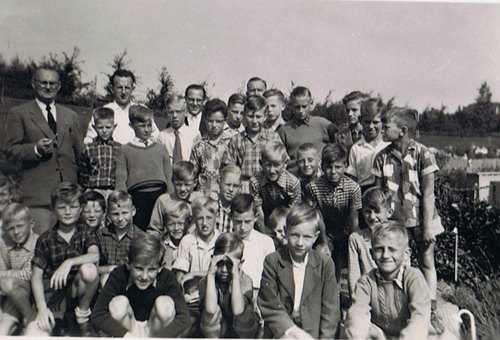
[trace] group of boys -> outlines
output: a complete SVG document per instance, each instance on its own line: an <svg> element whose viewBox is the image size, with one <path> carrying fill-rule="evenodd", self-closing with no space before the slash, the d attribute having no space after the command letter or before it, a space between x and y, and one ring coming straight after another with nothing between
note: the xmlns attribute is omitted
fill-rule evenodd
<svg viewBox="0 0 500 340"><path fill-rule="evenodd" d="M246 95L233 94L226 103L219 99L206 100L206 92L201 85L190 85L183 96L176 94L165 97L168 126L159 132L151 109L131 102L136 77L129 71L119 69L110 79L116 102L94 110L78 162L79 183L63 181L51 192L51 207L57 223L36 234L32 230L35 222L26 206L12 202L1 209L3 235L0 246L0 289L5 296L0 323L0 334L56 335L68 329L64 323L72 318L83 336L189 337L198 336L220 337L351 338L418 337L441 332L436 315L436 271L434 267L434 242L442 227L434 207L434 174L438 169L429 149L411 139L416 129L416 112L408 108L396 108L356 91L343 98L350 124L340 129L322 117L311 116L313 105L311 91L299 86L292 91L288 105L283 94L256 77L249 80ZM341 323L338 281L346 264L351 305ZM410 267L408 239L416 241L420 270ZM288 106L292 116L284 115Z"/></svg>

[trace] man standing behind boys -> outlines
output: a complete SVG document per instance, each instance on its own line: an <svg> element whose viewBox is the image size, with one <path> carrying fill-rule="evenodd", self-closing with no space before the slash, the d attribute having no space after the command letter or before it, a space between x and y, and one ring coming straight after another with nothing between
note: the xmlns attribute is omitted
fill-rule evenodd
<svg viewBox="0 0 500 340"><path fill-rule="evenodd" d="M287 219L287 246L267 256L265 260L261 286L258 297L258 302L264 321L264 337L299 339L333 339L336 334L340 316L339 295L335 275L335 269L331 258L318 252L312 248L320 233L319 228L319 218L317 212L304 204L300 204L289 212Z"/></svg>
<svg viewBox="0 0 500 340"><path fill-rule="evenodd" d="M114 111L109 108L101 107L95 109L93 113L93 119L96 124L92 127L97 131L97 135L93 141L85 146L80 159L79 168L80 172L79 176L82 187L100 192L105 198L115 189L116 159L116 155L120 147L120 143L113 141L113 132L116 127L114 120Z"/></svg>
<svg viewBox="0 0 500 340"><path fill-rule="evenodd" d="M373 173L376 178L376 184L390 190L393 194L394 210L392 219L398 221L406 227L410 238L415 240L417 247L417 260L430 289L431 303L431 321L437 333L441 334L444 329L440 322L436 317L435 311L437 307L436 296L437 277L434 261L434 252L436 236L444 231L440 218L435 208L434 182L435 174L439 169L433 156L428 148L412 139L417 127L417 112L409 108L392 108L382 114L383 134L383 140L392 143L378 154L374 162Z"/></svg>
<svg viewBox="0 0 500 340"><path fill-rule="evenodd" d="M48 229L57 221L50 206L50 197L51 191L64 181L77 182L77 165L82 149L81 137L77 114L68 108L55 103L56 97L61 87L60 77L55 69L40 68L35 71L31 84L36 93L35 100L12 109L6 118L6 146L16 160L22 162L23 174L21 181L21 189L23 193L23 203L30 207L30 211L35 222L34 231L39 234Z"/></svg>
<svg viewBox="0 0 500 340"><path fill-rule="evenodd" d="M186 127L187 126L191 129L193 134L199 131L203 135L206 130L204 125L201 123L202 117L201 113L204 106L205 101L206 97L206 93L205 88L201 85L195 84L191 84L186 88L185 93L185 99L187 106L187 114L185 118Z"/></svg>
<svg viewBox="0 0 500 340"><path fill-rule="evenodd" d="M313 144L319 153L327 143L334 141L330 131L331 122L322 117L311 116L312 104L312 95L308 88L298 86L292 92L290 98L290 104L293 110L293 119L278 130L278 133L291 159L287 168L293 175L298 175L296 160L296 152L300 145L307 142Z"/></svg>
<svg viewBox="0 0 500 340"><path fill-rule="evenodd" d="M114 99L114 101L105 105L104 107L112 109L114 112L116 127L112 135L115 141L123 145L131 141L135 137L134 132L129 123L129 109L134 104L132 101L132 94L135 87L136 79L134 75L131 71L123 69L117 69L109 79L109 87ZM85 144L91 143L97 135L97 132L94 127L96 122L91 118L84 141ZM159 133L158 127L153 121L151 135L155 140Z"/></svg>
<svg viewBox="0 0 500 340"><path fill-rule="evenodd" d="M193 145L202 138L201 137L197 127L195 130L192 126L185 125L187 111L186 110L186 102L185 98L176 94L172 94L166 100L166 110L168 118L169 118L170 126L160 132L158 139L159 143L163 144L166 148L170 157L172 165L182 160L189 161Z"/></svg>
<svg viewBox="0 0 500 340"><path fill-rule="evenodd" d="M248 80L246 88L246 96L249 97L253 95L257 95L262 96L263 94L267 89L267 85L266 81L258 77L253 77Z"/></svg>

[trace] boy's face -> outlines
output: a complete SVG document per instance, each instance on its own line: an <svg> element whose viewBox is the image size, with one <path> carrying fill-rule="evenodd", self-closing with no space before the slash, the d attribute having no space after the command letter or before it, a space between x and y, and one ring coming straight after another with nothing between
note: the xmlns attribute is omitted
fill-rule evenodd
<svg viewBox="0 0 500 340"><path fill-rule="evenodd" d="M267 98L266 99L266 103L268 107L268 116L267 120L272 123L274 123L277 119L281 117L281 114L285 107L284 103L280 100L278 96L272 96Z"/></svg>
<svg viewBox="0 0 500 340"><path fill-rule="evenodd" d="M187 201L190 197L194 188L195 183L193 179L189 180L181 180L177 179L173 181L174 188L177 198L181 200Z"/></svg>
<svg viewBox="0 0 500 340"><path fill-rule="evenodd" d="M173 240L179 241L184 235L187 229L188 225L188 219L184 216L175 216L169 215L167 220L166 223L166 228L168 233Z"/></svg>
<svg viewBox="0 0 500 340"><path fill-rule="evenodd" d="M392 209L384 207L386 206L376 207L364 206L362 209L362 213L365 221L368 227L372 230L379 224L387 221L392 215Z"/></svg>
<svg viewBox="0 0 500 340"><path fill-rule="evenodd" d="M266 89L266 86L263 81L259 80L255 80L253 81L248 83L247 86L246 96L257 95L262 95Z"/></svg>
<svg viewBox="0 0 500 340"><path fill-rule="evenodd" d="M3 227L4 232L13 243L17 244L24 244L28 238L34 224L34 221L29 219L30 218L23 213L18 213L17 215L13 216L9 222L5 225Z"/></svg>
<svg viewBox="0 0 500 340"><path fill-rule="evenodd" d="M270 156L261 160L261 165L266 177L269 181L274 182L278 181L285 167L285 163L282 158L277 155L268 155Z"/></svg>
<svg viewBox="0 0 500 340"><path fill-rule="evenodd" d="M112 91L115 101L121 106L126 106L130 103L134 86L133 81L131 77L115 77L113 82Z"/></svg>
<svg viewBox="0 0 500 340"><path fill-rule="evenodd" d="M246 240L249 236L254 226L256 219L255 213L254 213L253 209L249 209L249 210L243 213L239 213L235 211L232 214L232 220L234 229L237 236L242 240Z"/></svg>
<svg viewBox="0 0 500 340"><path fill-rule="evenodd" d="M87 201L83 206L81 216L84 223L93 228L99 227L101 225L104 215L104 210L101 206L98 201Z"/></svg>
<svg viewBox="0 0 500 340"><path fill-rule="evenodd" d="M220 136L222 134L224 126L225 120L223 113L219 111L213 113L206 119L205 123L207 127L207 131L208 135L212 138L216 138Z"/></svg>
<svg viewBox="0 0 500 340"><path fill-rule="evenodd" d="M112 137L114 129L116 128L116 124L114 124L114 119L112 118L108 118L110 119L98 119L94 126L95 131L96 130L97 134L102 140L107 141Z"/></svg>
<svg viewBox="0 0 500 340"><path fill-rule="evenodd" d="M360 107L361 109L361 103L362 101L358 99L358 100L351 101L347 102L346 107L349 123L350 124L352 125L357 123L361 114Z"/></svg>
<svg viewBox="0 0 500 340"><path fill-rule="evenodd" d="M360 140L363 136L363 125L358 122L352 127L351 132L353 143L355 143Z"/></svg>
<svg viewBox="0 0 500 340"><path fill-rule="evenodd" d="M244 105L237 103L229 105L228 109L228 113L227 120L230 125L234 127L239 128L243 119Z"/></svg>
<svg viewBox="0 0 500 340"><path fill-rule="evenodd" d="M380 272L384 277L386 279L391 279L395 278L407 254L407 246L399 235L395 234L390 234L388 237L378 238L372 241L372 245L371 254Z"/></svg>
<svg viewBox="0 0 500 340"><path fill-rule="evenodd" d="M288 243L288 241L286 237L285 227L286 223L286 218L280 218L277 222L277 224L274 230L274 231L276 238L278 241L282 246L286 246Z"/></svg>
<svg viewBox="0 0 500 340"><path fill-rule="evenodd" d="M82 209L82 207L78 199L75 199L69 203L61 200L56 201L54 207L54 212L60 225L67 226L71 226L77 223L79 219Z"/></svg>
<svg viewBox="0 0 500 340"><path fill-rule="evenodd" d="M315 242L319 235L319 231L316 226L312 223L307 222L294 226L289 226L287 232L288 247L291 254L294 260L302 261L306 255L312 248Z"/></svg>
<svg viewBox="0 0 500 340"><path fill-rule="evenodd" d="M400 138L401 134L401 128L394 122L390 120L389 120L382 122L382 128L383 140L387 142L391 142L396 141Z"/></svg>
<svg viewBox="0 0 500 340"><path fill-rule="evenodd" d="M205 99L204 100L203 92L202 90L192 89L191 89L187 92L186 101L187 105L187 109L190 114L195 116L199 114L201 111L203 107Z"/></svg>
<svg viewBox="0 0 500 340"><path fill-rule="evenodd" d="M345 160L338 160L325 164L323 164L323 171L328 181L333 184L337 184L340 181L344 174L346 170L347 165Z"/></svg>
<svg viewBox="0 0 500 340"><path fill-rule="evenodd" d="M381 117L379 113L371 118L362 118L361 124L362 124L365 137L366 141L370 141L374 140L379 137L381 132L382 126Z"/></svg>
<svg viewBox="0 0 500 340"><path fill-rule="evenodd" d="M152 129L152 117L148 117L144 122L139 121L133 122L135 123L130 123L130 125L134 131L136 137L141 140L145 141L149 139L151 137Z"/></svg>
<svg viewBox="0 0 500 340"><path fill-rule="evenodd" d="M244 123L246 127L247 131L248 131L252 133L258 133L261 131L265 121L267 117L266 112L266 108L262 108L262 109L255 111L245 111L244 118Z"/></svg>
<svg viewBox="0 0 500 340"><path fill-rule="evenodd" d="M179 129L183 125L185 121L186 111L186 107L184 103L185 102L173 102L167 106L166 113L167 111L167 117L169 118L171 125L174 129Z"/></svg>
<svg viewBox="0 0 500 340"><path fill-rule="evenodd" d="M219 187L220 191L220 197L223 202L228 203L232 202L233 198L239 193L241 184L240 178L237 174L231 173L227 173L224 177L220 179Z"/></svg>
<svg viewBox="0 0 500 340"><path fill-rule="evenodd" d="M294 113L294 117L298 120L303 121L308 118L311 110L311 106L312 101L310 97L308 96L300 96L298 97L292 97L291 104Z"/></svg>
<svg viewBox="0 0 500 340"><path fill-rule="evenodd" d="M316 149L311 149L305 151L297 152L297 160L296 160L299 172L300 175L304 177L310 177L317 173L319 164L319 160Z"/></svg>
<svg viewBox="0 0 500 340"><path fill-rule="evenodd" d="M198 234L201 238L205 240L209 238L213 234L215 226L215 215L207 209L203 208L196 214L198 215L194 216L195 219L196 229Z"/></svg>
<svg viewBox="0 0 500 340"><path fill-rule="evenodd" d="M111 203L108 208L108 216L112 223L116 229L121 230L125 229L132 225L133 219L134 214L135 216L136 210L133 205L131 200L126 200L128 201L119 202L119 204Z"/></svg>
<svg viewBox="0 0 500 340"><path fill-rule="evenodd" d="M217 269L216 276L218 280L218 281L227 283L232 281L232 277L233 263L230 257L229 256L225 256L224 258L220 260L217 264ZM228 254L235 258L237 258L239 254L238 254L234 251L229 253Z"/></svg>
<svg viewBox="0 0 500 340"><path fill-rule="evenodd" d="M146 290L149 286L153 284L157 276L161 269L160 265L157 263L150 263L148 264L135 261L128 266L130 273L130 280L138 289L142 290Z"/></svg>

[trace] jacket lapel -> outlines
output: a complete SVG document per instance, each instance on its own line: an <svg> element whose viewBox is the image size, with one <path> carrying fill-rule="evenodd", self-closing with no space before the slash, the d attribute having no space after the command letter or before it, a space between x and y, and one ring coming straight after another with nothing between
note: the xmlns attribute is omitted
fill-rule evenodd
<svg viewBox="0 0 500 340"><path fill-rule="evenodd" d="M58 150L62 144L66 134L67 130L68 123L67 120L67 115L64 114L64 110L61 106L56 104L57 118L57 144Z"/></svg>
<svg viewBox="0 0 500 340"><path fill-rule="evenodd" d="M48 124L48 123L43 114L41 110L35 101L33 101L31 106L30 111L31 118L34 124L45 134L47 138L54 138L54 135Z"/></svg>
<svg viewBox="0 0 500 340"><path fill-rule="evenodd" d="M280 266L279 266L277 275L280 279L281 283L289 295L292 301L292 305L293 307L293 302L295 291L295 287L293 275L293 267L289 253L286 247L281 251L281 255L279 261Z"/></svg>
<svg viewBox="0 0 500 340"><path fill-rule="evenodd" d="M301 303L307 299L308 295L312 293L316 289L316 285L321 282L321 277L319 273L318 267L320 266L320 260L315 252L311 251L310 250L309 255L308 263L306 269L304 281L303 290L301 298Z"/></svg>

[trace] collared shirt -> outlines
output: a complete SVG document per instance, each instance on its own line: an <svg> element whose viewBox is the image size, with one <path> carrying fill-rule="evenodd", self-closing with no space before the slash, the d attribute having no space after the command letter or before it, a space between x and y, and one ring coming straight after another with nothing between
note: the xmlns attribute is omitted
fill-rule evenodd
<svg viewBox="0 0 500 340"><path fill-rule="evenodd" d="M376 268L376 265L371 255L370 251L372 247L371 244L371 230L368 228L353 232L349 237L348 248L348 279L349 291L352 293L358 280L363 274L367 273Z"/></svg>
<svg viewBox="0 0 500 340"><path fill-rule="evenodd" d="M103 266L114 265L118 266L127 263L128 253L130 247L138 236L139 235L144 234L144 232L133 224L129 226L125 234L119 239L114 225L109 224L102 229L98 230L96 235L100 253L100 265Z"/></svg>
<svg viewBox="0 0 500 340"><path fill-rule="evenodd" d="M363 139L361 139L352 146L349 153L348 167L345 173L353 176L357 178L357 183L361 186L371 185L375 183L375 177L372 173L372 171L374 160L377 154L388 146L391 142L385 142L381 139L375 146Z"/></svg>
<svg viewBox="0 0 500 340"><path fill-rule="evenodd" d="M312 204L317 206L322 212L325 224L327 234L335 240L345 239L349 235L348 227L349 215L352 210L357 210L361 209L361 190L358 184L344 175L335 187L327 180L325 176L322 176L308 184L308 196Z"/></svg>
<svg viewBox="0 0 500 340"><path fill-rule="evenodd" d="M185 161L189 161L190 159L192 149L194 144L200 140L201 138L200 132L196 130L196 131L184 124L178 129L181 142L182 158ZM160 132L158 138L158 142L162 144L166 147L169 154L172 162L173 162L174 149L175 141L175 132L172 127L168 127Z"/></svg>
<svg viewBox="0 0 500 340"><path fill-rule="evenodd" d="M150 147L151 146L155 143L156 143L156 140L152 137L146 140L141 139L137 137L133 137L131 141L129 143L135 146L142 148Z"/></svg>
<svg viewBox="0 0 500 340"><path fill-rule="evenodd" d="M243 260L242 267L242 271L246 273L252 280L254 289L259 289L260 287L261 280L265 257L275 251L274 241L268 236L254 229L253 229L246 240L243 240L244 247L242 259Z"/></svg>
<svg viewBox="0 0 500 340"><path fill-rule="evenodd" d="M281 141L279 136L276 132L263 128L259 135L252 140L248 135L246 131L233 136L228 143L227 149L222 158L222 164L227 165L231 164L239 166L241 168L243 180L247 180L256 173L261 170L260 162L262 145L263 145L267 142L275 140Z"/></svg>
<svg viewBox="0 0 500 340"><path fill-rule="evenodd" d="M188 111L185 117L185 125L189 127L193 132L195 132L199 131L202 118L202 114L201 112L196 115L193 115L190 113Z"/></svg>
<svg viewBox="0 0 500 340"><path fill-rule="evenodd" d="M407 227L414 227L422 224L422 196L423 192L422 183L423 177L439 170L433 155L432 155L427 147L411 139L408 146L403 153L399 151L392 145L388 146L376 156L372 172L374 176L382 179L383 187L389 189L393 194L393 204L394 212L392 218L402 222ZM437 213L435 210L434 215L437 221Z"/></svg>
<svg viewBox="0 0 500 340"><path fill-rule="evenodd" d="M4 272L6 277L30 281L31 278L32 270L31 262L34 255L36 243L38 238L38 234L31 233L25 243L18 245L13 243L4 235L0 240L0 272Z"/></svg>
<svg viewBox="0 0 500 340"><path fill-rule="evenodd" d="M116 154L120 148L120 144L111 139L107 141L102 140L100 137L96 137L92 143L85 145L80 161L79 169L80 171L80 181L83 187L95 189L101 188L110 189L114 189L115 185L116 161Z"/></svg>
<svg viewBox="0 0 500 340"><path fill-rule="evenodd" d="M191 153L190 160L195 166L198 174L198 186L197 190L202 192L208 196L212 192L219 192L219 185L218 180L222 157L227 148L227 145L231 137L230 132L223 131L221 136L216 141L212 141L207 137L205 137L194 145Z"/></svg>
<svg viewBox="0 0 500 340"><path fill-rule="evenodd" d="M322 175L322 171L319 167L318 170L310 177L298 177L300 182L301 188L301 194L302 200L303 202L307 202L309 198L307 196L309 192L308 192L307 188L309 184L310 183L318 178Z"/></svg>
<svg viewBox="0 0 500 340"><path fill-rule="evenodd" d="M178 256L172 267L173 269L180 270L186 273L197 271L207 271L209 267L212 255L214 250L215 242L220 234L218 230L214 229L214 233L208 244L200 238L196 230L191 234L187 234L183 237L179 246Z"/></svg>
<svg viewBox="0 0 500 340"><path fill-rule="evenodd" d="M280 127L286 123L281 116L277 118L275 122L271 125L270 126L268 122L266 122L265 127L273 131L277 131Z"/></svg>
<svg viewBox="0 0 500 340"><path fill-rule="evenodd" d="M291 126L294 128L296 128L302 125L310 126L309 125L310 117L312 116L308 115L305 119L301 120L297 119L296 117L292 118L291 122Z"/></svg>
<svg viewBox="0 0 500 340"><path fill-rule="evenodd" d="M114 112L114 123L116 124L116 128L113 132L113 139L120 144L124 145L131 141L135 136L134 130L130 127L129 122L129 110L130 106L137 104L133 103L129 103L124 109L115 101L114 101L103 106L112 109ZM89 123L86 135L84 139L85 144L91 143L97 135L97 133L94 128L95 123L93 117L92 117ZM153 119L152 130L151 136L155 141L160 133L156 124Z"/></svg>
<svg viewBox="0 0 500 340"><path fill-rule="evenodd" d="M231 206L224 208L220 199L218 201L218 209L216 223L216 229L220 231L221 233L226 232L232 232L234 231L231 216Z"/></svg>
<svg viewBox="0 0 500 340"><path fill-rule="evenodd" d="M383 330L386 335L398 337L402 339L423 339L427 338L430 325L430 291L425 279L419 269L403 266L399 271L397 277L392 280L384 280L377 268L362 276L356 285L352 299L352 304L348 311L346 321L346 333L348 338L367 338L371 322Z"/></svg>
<svg viewBox="0 0 500 340"><path fill-rule="evenodd" d="M301 263L294 261L292 256L290 255L293 267L293 274L295 291L294 292L294 301L293 314L299 316L300 316L300 312L301 300L303 289L306 269L308 262L308 252L304 259Z"/></svg>
<svg viewBox="0 0 500 340"><path fill-rule="evenodd" d="M271 213L274 208L278 206L291 207L301 202L301 190L300 181L287 170L283 170L280 176L276 182L270 181L265 175L264 171L261 171L252 177L250 179L250 192L253 197L256 206L262 206L266 219Z"/></svg>
<svg viewBox="0 0 500 340"><path fill-rule="evenodd" d="M35 100L38 106L42 112L45 119L48 121L47 103L44 103L37 98ZM49 104L51 110L51 114L52 114L55 121L57 122L57 113L55 103L54 101Z"/></svg>
<svg viewBox="0 0 500 340"><path fill-rule="evenodd" d="M228 133L231 137L235 135L244 131L245 130L245 126L242 124L237 128L233 128L229 126L227 122L225 122L224 125L223 130Z"/></svg>
<svg viewBox="0 0 500 340"><path fill-rule="evenodd" d="M172 266L178 256L178 246L174 244L173 240L171 239L170 235L166 235L166 236L163 242L165 247L165 252L163 264L164 267L170 270L172 270Z"/></svg>
<svg viewBox="0 0 500 340"><path fill-rule="evenodd" d="M97 244L95 237L91 235L93 229L83 224L78 224L69 242L63 239L58 232L58 223L50 229L40 235L36 244L34 256L32 260L32 264L37 266L43 270L45 279L50 279L54 273L66 259L82 256L87 253L89 248ZM71 270L68 276L68 280L73 279L76 275L79 268L75 266Z"/></svg>

